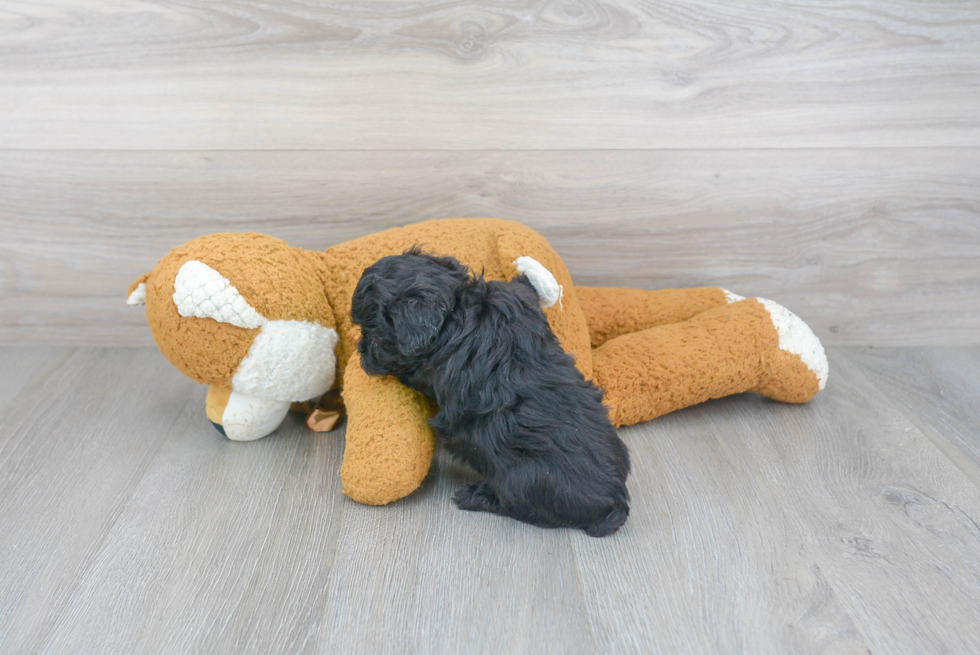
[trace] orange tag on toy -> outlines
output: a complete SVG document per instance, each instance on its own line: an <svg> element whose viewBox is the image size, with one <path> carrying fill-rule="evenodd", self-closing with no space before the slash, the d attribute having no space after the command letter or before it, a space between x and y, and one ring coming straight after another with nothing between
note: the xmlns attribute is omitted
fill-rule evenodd
<svg viewBox="0 0 980 655"><path fill-rule="evenodd" d="M307 419L307 425L313 432L329 432L338 427L345 413L345 407L339 390L330 390L318 401Z"/></svg>

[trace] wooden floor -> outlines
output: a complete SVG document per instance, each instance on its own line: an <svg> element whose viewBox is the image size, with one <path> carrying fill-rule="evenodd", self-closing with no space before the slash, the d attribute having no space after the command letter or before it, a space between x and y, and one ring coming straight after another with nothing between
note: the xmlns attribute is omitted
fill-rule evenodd
<svg viewBox="0 0 980 655"><path fill-rule="evenodd" d="M633 457L631 518L618 534L598 541L578 532L541 530L501 518L457 511L449 494L472 476L442 457L422 489L403 501L381 509L359 505L341 496L338 469L344 449L342 433L312 435L293 417L275 434L257 443L230 443L209 426L203 412L203 389L180 375L154 349L0 348L0 652L341 653L974 653L980 650L980 411L980 348L831 348L832 382L807 406L786 406L748 394L709 403L621 431Z"/></svg>

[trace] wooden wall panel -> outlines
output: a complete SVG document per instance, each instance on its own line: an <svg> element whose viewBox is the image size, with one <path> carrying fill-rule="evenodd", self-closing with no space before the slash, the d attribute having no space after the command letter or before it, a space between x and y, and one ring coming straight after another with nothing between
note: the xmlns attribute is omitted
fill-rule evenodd
<svg viewBox="0 0 980 655"><path fill-rule="evenodd" d="M978 343L977 206L980 87L980 4L951 0L772 2L598 0L339 3L242 0L205 3L49 0L26 3L0 0L0 343L147 344L141 318L117 303L119 290L173 246L204 231L258 229L316 248L386 227L433 217L488 215L525 220L551 238L582 283L654 286L721 283L747 293L773 296L799 312L831 343L890 344Z"/></svg>
<svg viewBox="0 0 980 655"><path fill-rule="evenodd" d="M775 298L805 318L826 343L887 345L976 344L980 333L980 149L757 150L733 151L424 152L0 152L0 342L143 345L152 343L141 312L124 306L125 287L173 247L205 232L257 230L315 250L378 230L429 218L487 216L521 220L543 232L565 259L577 283L648 288L718 284L744 294Z"/></svg>
<svg viewBox="0 0 980 655"><path fill-rule="evenodd" d="M0 148L94 149L518 149L980 146L977 100L980 89L980 4L958 0L836 0L829 2L758 2L603 0L481 0L362 3L269 1L181 2L36 0L0 2Z"/></svg>

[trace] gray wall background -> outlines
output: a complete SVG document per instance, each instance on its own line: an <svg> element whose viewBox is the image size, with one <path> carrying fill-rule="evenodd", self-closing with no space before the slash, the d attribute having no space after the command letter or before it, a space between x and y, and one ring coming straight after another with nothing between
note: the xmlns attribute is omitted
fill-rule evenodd
<svg viewBox="0 0 980 655"><path fill-rule="evenodd" d="M126 286L173 247L202 233L259 230L308 248L321 248L385 228L437 217L491 216L524 221L548 237L579 283L644 287L722 285L744 295L770 296L796 311L830 345L964 345L980 343L980 3L949 0L876 2L575 1L362 3L235 2L0 2L0 344L152 345L142 312L124 306Z"/></svg>

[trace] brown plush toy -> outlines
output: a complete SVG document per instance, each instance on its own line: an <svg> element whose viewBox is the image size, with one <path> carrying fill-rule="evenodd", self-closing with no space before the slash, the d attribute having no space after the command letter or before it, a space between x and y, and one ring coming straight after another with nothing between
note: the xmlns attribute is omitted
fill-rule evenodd
<svg viewBox="0 0 980 655"><path fill-rule="evenodd" d="M367 376L362 370L356 348L359 332L349 316L352 293L364 269L383 256L398 254L418 243L431 253L452 256L490 280L508 280L524 272L538 292L551 328L584 374L604 390L612 421L618 426L634 424L708 399L750 391L789 403L805 403L824 387L829 370L822 346L805 323L780 305L766 299L744 299L718 287L652 291L574 286L565 265L540 234L521 224L495 219L444 219L397 228L333 246L324 252L307 251L261 234L215 234L195 239L175 249L129 288L129 305L145 304L150 327L161 352L186 375L209 386L206 415L231 440L253 440L269 434L280 424L293 402L315 399L332 389L341 389L349 418L341 475L345 494L362 503L382 506L415 491L427 473L434 450L433 435L426 421L436 411L428 399L391 378Z"/></svg>

